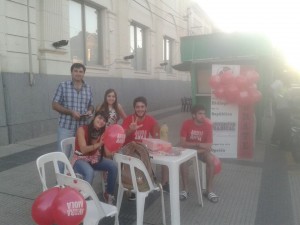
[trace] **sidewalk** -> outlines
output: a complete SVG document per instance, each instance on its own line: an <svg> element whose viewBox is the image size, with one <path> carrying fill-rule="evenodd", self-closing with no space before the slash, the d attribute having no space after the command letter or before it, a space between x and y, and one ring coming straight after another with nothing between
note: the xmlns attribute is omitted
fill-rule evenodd
<svg viewBox="0 0 300 225"><path fill-rule="evenodd" d="M255 147L254 158L250 160L222 159L222 170L215 180L215 191L220 197L220 202L216 204L210 203L204 197L204 207L200 207L197 203L195 183L192 178L193 173L190 173L190 195L189 199L181 203L181 225L188 225L300 225L300 217L299 213L300 205L300 166L294 162L289 151L271 148L268 144L258 140ZM0 216L0 225L27 225L34 224L31 218L31 206L34 200L41 192L41 185L34 160L40 155L56 150L56 135L51 135L46 137L30 140L16 144L0 147L0 177L1 181L0 190L1 211ZM179 129L182 121L191 115L186 112L180 112L180 108L175 107L167 111L149 112L158 119L160 124L166 123L169 128L169 137L172 144L178 144ZM161 224L161 209L160 200L155 193L147 199L145 208L144 225ZM120 212L120 225L126 225L135 224L135 203L124 200ZM167 224L170 224L169 197L166 193L165 198L167 218ZM111 224L108 219L99 224ZM96 190L99 186L96 181L93 185Z"/></svg>

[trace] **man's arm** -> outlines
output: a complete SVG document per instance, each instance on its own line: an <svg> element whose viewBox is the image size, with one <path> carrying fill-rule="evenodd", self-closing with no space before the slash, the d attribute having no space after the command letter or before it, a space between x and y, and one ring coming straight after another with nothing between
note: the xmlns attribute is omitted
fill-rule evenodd
<svg viewBox="0 0 300 225"><path fill-rule="evenodd" d="M208 151L210 151L212 146L212 143L200 143L190 142L186 141L186 138L184 137L180 137L180 145L185 148L189 148L197 150L198 153L202 153Z"/></svg>
<svg viewBox="0 0 300 225"><path fill-rule="evenodd" d="M80 118L80 113L78 112L73 111L64 107L57 102L52 102L52 109L62 114L71 115L74 119L79 120Z"/></svg>

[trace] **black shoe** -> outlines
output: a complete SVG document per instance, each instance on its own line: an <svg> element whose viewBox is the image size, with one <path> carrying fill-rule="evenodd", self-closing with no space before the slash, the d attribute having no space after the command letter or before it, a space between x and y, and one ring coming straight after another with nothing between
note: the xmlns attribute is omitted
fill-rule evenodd
<svg viewBox="0 0 300 225"><path fill-rule="evenodd" d="M131 193L131 194L128 198L128 200L132 201L136 200L136 194L135 193Z"/></svg>
<svg viewBox="0 0 300 225"><path fill-rule="evenodd" d="M169 184L168 182L166 183L162 186L164 192L168 193L169 195L170 191Z"/></svg>

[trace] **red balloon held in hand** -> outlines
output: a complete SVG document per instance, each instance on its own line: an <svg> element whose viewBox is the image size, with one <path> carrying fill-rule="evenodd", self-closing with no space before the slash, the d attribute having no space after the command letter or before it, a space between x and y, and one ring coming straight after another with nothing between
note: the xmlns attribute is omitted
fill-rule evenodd
<svg viewBox="0 0 300 225"><path fill-rule="evenodd" d="M115 124L110 126L109 126L106 130L103 137L104 145L108 151L113 152L117 152L125 142L125 132L121 125Z"/></svg>
<svg viewBox="0 0 300 225"><path fill-rule="evenodd" d="M34 221L39 225L51 225L55 223L54 219L52 215L53 207L53 202L58 194L60 190L61 189L57 187L53 187L41 193L35 200L32 206L32 209L31 214Z"/></svg>
<svg viewBox="0 0 300 225"><path fill-rule="evenodd" d="M54 220L57 225L79 225L84 219L86 212L87 207L86 202L83 196L76 190L73 188L68 187L61 189L59 193L56 197L53 203L53 216Z"/></svg>

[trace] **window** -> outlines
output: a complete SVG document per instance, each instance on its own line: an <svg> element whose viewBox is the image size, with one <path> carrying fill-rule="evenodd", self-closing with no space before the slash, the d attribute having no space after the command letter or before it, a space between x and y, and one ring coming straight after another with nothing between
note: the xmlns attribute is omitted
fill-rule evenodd
<svg viewBox="0 0 300 225"><path fill-rule="evenodd" d="M171 73L172 71L172 44L173 40L167 37L164 37L163 40L163 60L165 65L163 66L166 72Z"/></svg>
<svg viewBox="0 0 300 225"><path fill-rule="evenodd" d="M92 66L102 64L101 43L102 43L99 24L100 18L100 10L94 7L74 1L70 1L69 10L70 32L70 42L71 58L72 62L82 62L88 66Z"/></svg>
<svg viewBox="0 0 300 225"><path fill-rule="evenodd" d="M146 57L145 30L144 28L140 26L135 24L131 24L130 29L130 50L134 57L131 61L132 66L136 69L134 70L146 70Z"/></svg>

